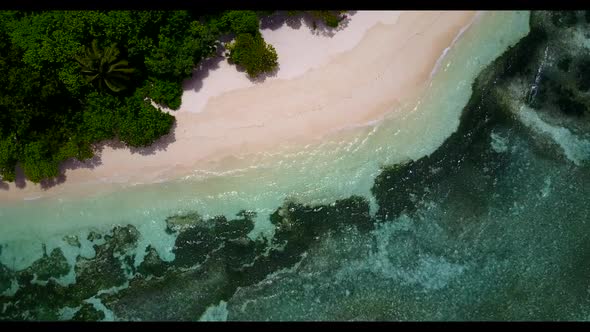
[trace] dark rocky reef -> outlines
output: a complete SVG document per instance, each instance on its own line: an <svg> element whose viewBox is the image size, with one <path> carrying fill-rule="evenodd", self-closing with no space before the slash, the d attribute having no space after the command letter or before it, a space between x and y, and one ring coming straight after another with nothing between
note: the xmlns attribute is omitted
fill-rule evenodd
<svg viewBox="0 0 590 332"><path fill-rule="evenodd" d="M88 303L84 303L81 307L75 314L72 319L74 321L100 321L104 319L105 318L105 314L101 311L96 310L93 305Z"/></svg>
<svg viewBox="0 0 590 332"><path fill-rule="evenodd" d="M360 197L352 197L327 206L310 206L289 202L274 212L270 220L278 227L272 240L261 238L253 240L246 236L253 228L253 213L241 210L237 215L238 219L229 220L221 215L205 221L196 214L177 216L168 219L169 230L176 229L178 235L174 249L176 256L173 262L162 262L153 249L149 249L148 255L137 271L147 271L151 277L138 276L131 281L129 287L115 294L102 297L103 303L112 309L116 316L123 319L158 320L197 320L207 307L230 299L239 287L247 287L263 280L268 274L293 265L299 261L304 253L321 237L330 232L337 232L347 227L358 227L366 231L372 227L368 202Z"/></svg>
<svg viewBox="0 0 590 332"><path fill-rule="evenodd" d="M410 160L402 164L388 166L377 176L372 191L379 204L377 219L382 220L396 219L401 213L410 213L416 210L416 205L428 192L429 184L451 178L457 174L469 174L468 167L477 172L478 165L487 165L489 177L477 180L463 175L459 182L465 182L463 196L472 200L481 196L491 188L474 185L473 181L485 181L493 178L504 169L509 161L506 156L491 149L492 129L501 131L503 127L512 132L523 125L514 122L514 113L506 101L512 97L509 84L517 82L526 90L524 103L546 116L544 120L570 129L574 132L590 132L589 110L590 100L587 91L590 86L590 53L579 45L572 35L576 29L590 36L590 26L580 23L581 12L531 12L530 33L509 49L482 72L473 83L473 93L462 114L458 130L447 139L443 145L432 154L417 160ZM554 158L561 154L555 146L549 149L545 145L536 147L538 153ZM560 56L552 63L547 63L546 48ZM573 120L561 115L576 115Z"/></svg>
<svg viewBox="0 0 590 332"><path fill-rule="evenodd" d="M12 320L60 320L60 309L65 307L78 308L72 320L100 320L106 316L85 301L96 296L121 320L195 320L211 305L230 298L239 287L251 285L262 280L270 273L292 265L299 261L306 250L326 234L340 231L353 227L366 231L372 229L373 223L370 215L368 202L363 197L351 197L329 205L311 206L290 202L279 208L270 216L277 229L275 236L269 240L263 237L253 240L248 237L253 228L253 219L257 214L245 210L238 212L235 219L227 219L224 215L204 220L197 212L169 217L166 222L168 233L177 235L173 251L175 258L172 262L163 261L154 247L148 246L143 260L136 269L134 265L136 247L140 234L133 225L115 227L108 234L90 233L88 239L93 241L104 239L103 243L94 245L96 256L91 258L78 257L75 267L76 283L64 287L49 278L63 276L71 270L59 248L35 262L27 270L14 273L2 265L2 286L8 290L14 275L21 286L14 296L3 296L0 300L6 307L1 317ZM49 280L46 285L30 284L35 274L39 280Z"/></svg>
<svg viewBox="0 0 590 332"><path fill-rule="evenodd" d="M257 215L254 213L249 213L245 211L240 211L237 215L238 219L227 220L226 216L219 216L206 220L202 220L198 214L171 217L167 219L168 230L172 232L176 231L178 234L173 251L175 255L175 259L173 265L179 267L190 267L204 262L207 258L209 253L224 247L227 243L241 239L248 242L247 235L253 228L253 218Z"/></svg>
<svg viewBox="0 0 590 332"><path fill-rule="evenodd" d="M109 234L99 235L95 231L88 236L93 239L104 238L106 243L94 246L96 256L90 259L78 257L74 269L76 276L76 283L66 286L62 286L54 279L66 275L71 270L60 248L54 249L50 255L46 254L26 269L21 271L11 271L16 277L20 289L12 296L0 296L0 303L5 305L2 315L2 319L19 320L60 320L59 310L66 306L74 308L83 304L83 301L93 296L99 291L123 285L127 280L126 273L132 272L133 268L132 256L127 254L135 248L140 233L132 225L115 227ZM95 317L92 315L83 315L79 317ZM32 283L33 279L41 282Z"/></svg>

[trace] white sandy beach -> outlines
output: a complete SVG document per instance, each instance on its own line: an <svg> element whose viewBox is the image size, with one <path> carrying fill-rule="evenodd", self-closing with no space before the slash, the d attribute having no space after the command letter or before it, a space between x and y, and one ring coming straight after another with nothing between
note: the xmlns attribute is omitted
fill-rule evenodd
<svg viewBox="0 0 590 332"><path fill-rule="evenodd" d="M0 201L10 201L62 195L80 195L94 192L114 185L156 182L184 176L196 169L215 169L222 158L273 151L289 146L304 146L341 129L378 120L404 102L418 98L430 82L431 73L440 57L462 31L475 18L475 12L359 12L353 14L346 26L331 37L316 34L303 24L298 30L284 25L275 30L267 29L262 30L264 38L276 48L279 58L280 67L276 75L261 82L253 82L225 61L208 61L212 66L198 69L192 80L186 83L181 110L172 113L176 118L176 127L173 133L143 152L157 150L153 153L138 153L127 148L103 147L97 166L66 169L64 182L47 188L27 182L18 186L12 183L0 190Z"/></svg>

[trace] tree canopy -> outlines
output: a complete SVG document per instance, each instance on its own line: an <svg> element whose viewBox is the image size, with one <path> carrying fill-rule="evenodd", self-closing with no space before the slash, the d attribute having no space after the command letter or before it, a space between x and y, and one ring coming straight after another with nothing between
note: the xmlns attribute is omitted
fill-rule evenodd
<svg viewBox="0 0 590 332"><path fill-rule="evenodd" d="M277 67L278 63L278 57L273 45L267 44L259 33L253 35L251 34L244 33L237 36L234 42L230 43L227 47L229 51L229 59L236 64L243 66L250 77L256 77L262 73L271 71Z"/></svg>
<svg viewBox="0 0 590 332"><path fill-rule="evenodd" d="M128 60L118 58L120 53L115 43L104 49L100 49L97 45L96 39L92 41L91 47L84 47L84 55L75 57L76 61L80 64L81 70L81 74L90 82L98 85L99 90L103 91L107 87L114 92L119 92L127 88L125 81L130 80L131 76L135 69L128 66Z"/></svg>

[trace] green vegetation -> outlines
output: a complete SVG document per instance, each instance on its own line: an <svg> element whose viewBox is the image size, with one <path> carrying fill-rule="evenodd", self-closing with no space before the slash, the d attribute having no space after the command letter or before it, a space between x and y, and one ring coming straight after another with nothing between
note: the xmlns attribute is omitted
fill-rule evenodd
<svg viewBox="0 0 590 332"><path fill-rule="evenodd" d="M271 71L277 67L278 63L278 56L273 46L266 43L259 33L254 35L244 33L237 36L235 41L227 45L227 49L229 50L229 59L236 64L244 67L247 73L252 77L256 77L262 73Z"/></svg>
<svg viewBox="0 0 590 332"><path fill-rule="evenodd" d="M326 26L334 28L337 27L342 19L342 14L346 12L342 10L336 11L322 10L324 11L310 11L306 12L309 13L313 19L323 21L326 25ZM287 15L292 16L299 15L305 11L287 11ZM313 25L314 29L318 26L314 20Z"/></svg>
<svg viewBox="0 0 590 332"><path fill-rule="evenodd" d="M0 72L3 82L0 86L0 180L15 181L15 167L20 164L26 177L35 182L58 176L60 163L68 158L87 159L93 156L92 144L105 139L118 139L132 147L147 146L170 131L174 118L153 105L150 101L174 110L180 109L183 81L191 76L194 69L200 61L213 55L220 44L218 40L221 34L238 36L232 45L230 58L254 77L277 67L277 55L273 47L265 43L259 31L259 18L274 12L235 11L211 12L203 14L185 11L58 11L32 12L2 11L0 15Z"/></svg>
<svg viewBox="0 0 590 332"><path fill-rule="evenodd" d="M256 77L265 72L271 72L278 66L278 56L273 46L266 43L260 33L259 28L259 18L257 13L253 11L228 11L221 16L217 23L219 30L225 33L230 33L236 36L234 41L226 45L228 52L228 56L230 61L244 68L249 76Z"/></svg>
<svg viewBox="0 0 590 332"><path fill-rule="evenodd" d="M222 32L231 32L235 34L243 34L245 33L254 35L259 33L259 20L258 16L255 12L251 11L230 11L223 14L220 20L219 27Z"/></svg>
<svg viewBox="0 0 590 332"><path fill-rule="evenodd" d="M332 27L333 28L337 27L341 19L341 13L345 11L310 11L310 13L315 19L322 20L328 27Z"/></svg>
<svg viewBox="0 0 590 332"><path fill-rule="evenodd" d="M89 82L97 84L99 90L103 91L105 86L114 92L119 92L127 88L124 82L130 80L130 75L136 69L128 67L128 61L123 59L119 59L120 52L117 48L116 43L102 50L98 48L96 40L93 40L92 47L85 47L84 55L75 57L76 61L80 64L81 69L81 73Z"/></svg>

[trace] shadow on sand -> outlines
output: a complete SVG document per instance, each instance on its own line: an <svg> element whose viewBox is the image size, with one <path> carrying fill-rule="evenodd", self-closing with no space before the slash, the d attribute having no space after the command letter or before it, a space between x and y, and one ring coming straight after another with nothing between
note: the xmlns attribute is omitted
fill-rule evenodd
<svg viewBox="0 0 590 332"><path fill-rule="evenodd" d="M315 35L320 35L332 38L338 31L345 29L348 25L352 16L356 14L356 11L348 11L344 14L338 26L334 28L327 26L323 20L319 20L315 18L309 13L305 12L290 16L285 11L280 11L272 15L264 17L260 20L260 29L265 29L276 30L284 25L286 25L293 29L300 29L303 24Z"/></svg>
<svg viewBox="0 0 590 332"><path fill-rule="evenodd" d="M264 82L267 78L276 77L277 74L280 69L280 64L277 64L276 68L269 72L266 72L262 73L255 77L253 77L247 74L245 68L244 68L240 65L234 65L236 70L241 73L242 73L253 83L258 84Z"/></svg>
<svg viewBox="0 0 590 332"><path fill-rule="evenodd" d="M117 141L123 148L128 148L134 154L139 154L144 156L156 154L154 153L161 151L166 151L169 145L175 142L176 140L175 132L177 127L176 121L174 121L170 129L169 133L161 137L152 144L148 146L142 147L129 147L125 145L121 142Z"/></svg>
<svg viewBox="0 0 590 332"><path fill-rule="evenodd" d="M198 66L194 69L191 77L187 79L183 82L183 91L191 91L198 92L203 86L203 80L208 77L210 72L214 70L219 68L219 63L225 59L224 55L225 51L224 43L229 42L234 36L227 35L220 38L220 42L216 46L216 50L214 55L201 61Z"/></svg>
<svg viewBox="0 0 590 332"><path fill-rule="evenodd" d="M26 185L24 171L21 167L17 165L16 167L15 174L15 186L20 189L24 188Z"/></svg>
<svg viewBox="0 0 590 332"><path fill-rule="evenodd" d="M308 13L301 13L297 15L289 16L285 11L280 11L272 15L264 17L260 19L260 30L270 29L274 31L285 25L293 29L300 29L303 25L313 33L311 34L326 36L331 38L339 31L345 29L348 25L352 16L356 14L356 11L348 11L343 17L339 24L336 28L329 27L321 20L316 19ZM201 61L198 67L193 71L192 76L183 82L183 91L190 91L199 92L203 86L203 82L209 75L214 70L219 68L219 63L226 59L225 55L226 49L223 45L234 38L234 34L227 34L220 37L217 45L215 54L208 58ZM250 77L245 73L245 69L240 66L236 66L236 70L243 73L247 76L250 81L254 83L262 83L268 78L275 77L280 69L278 65L272 72L264 73L255 77Z"/></svg>

